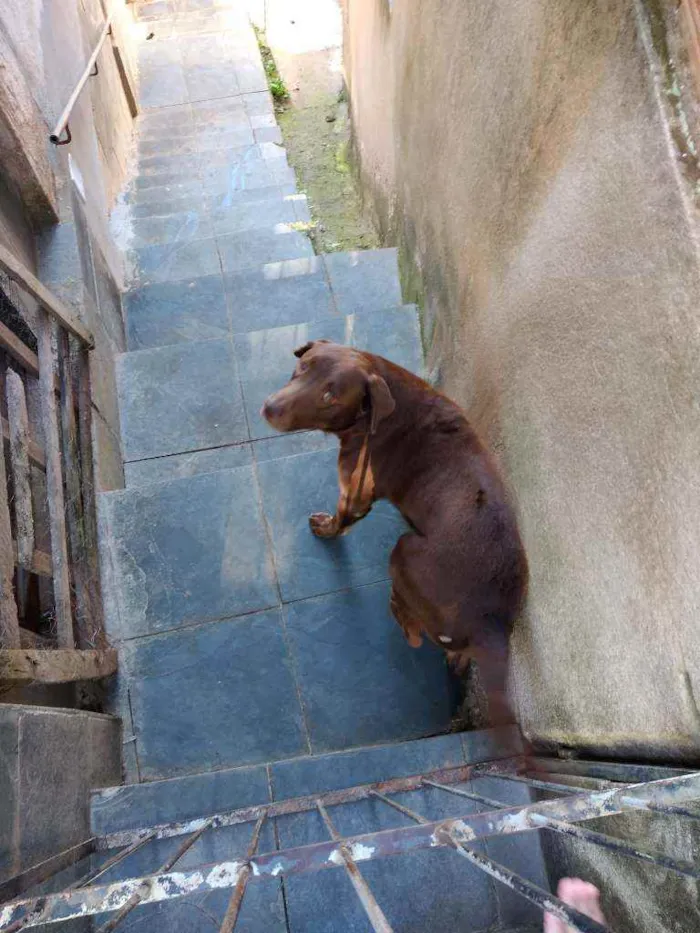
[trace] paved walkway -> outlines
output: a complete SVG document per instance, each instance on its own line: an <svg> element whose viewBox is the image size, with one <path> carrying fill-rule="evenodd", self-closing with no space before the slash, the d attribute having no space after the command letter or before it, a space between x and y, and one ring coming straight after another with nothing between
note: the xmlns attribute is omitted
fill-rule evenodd
<svg viewBox="0 0 700 933"><path fill-rule="evenodd" d="M416 308L402 306L394 249L317 256L297 223L309 219L308 208L286 161L252 28L225 7L199 13L159 2L141 5L140 16L153 16L154 39L141 45L142 114L138 122L138 171L125 196L122 236L128 239L134 283L126 299L130 351L118 360L119 400L128 489L101 497L109 634L120 650L121 676L116 700L129 739L128 780L143 781L440 733L450 727L448 684L442 654L432 647L410 650L388 611L388 555L403 527L399 515L385 502L343 540L328 543L313 538L306 522L311 511L333 508L336 498L335 441L320 434L275 435L258 413L265 396L286 381L294 366L293 349L313 337L325 337L378 352L416 371L422 364Z"/></svg>
<svg viewBox="0 0 700 933"><path fill-rule="evenodd" d="M308 207L287 164L251 27L221 2L157 1L137 7L156 35L142 46L142 112L138 126L139 164L120 219L133 266L133 285L127 297L129 351L118 361L119 397L127 489L101 496L100 513L108 631L120 654L120 671L112 702L124 721L126 784L93 795L92 820L96 834L204 816L234 808L511 755L518 750L517 737L484 733L446 734L451 716L443 655L429 645L412 651L388 612L388 556L403 526L394 510L384 503L340 542L321 542L308 531L308 513L334 507L336 499L335 442L314 433L274 436L257 412L265 396L285 382L294 367L293 349L311 338L326 337L376 351L418 372L422 358L416 309L402 306L394 249L316 256L298 224L308 219ZM453 852L431 850L365 864L362 870L396 933L503 930L539 915ZM345 874L340 869L251 884L237 929L249 933L370 933L368 922ZM218 929L231 893L225 889L134 910L122 929L177 933ZM241 825L206 832L178 864L181 869L245 853L252 827ZM262 851L327 839L317 812L278 819L262 831ZM546 885L537 838L502 837L484 843L490 855ZM405 824L405 818L374 799L333 811L337 827L345 835ZM156 871L181 840L167 838L134 853L102 878L109 881ZM432 819L468 812L476 805L435 789L406 797L407 803ZM511 783L480 780L479 790L507 800L527 799L527 790Z"/></svg>

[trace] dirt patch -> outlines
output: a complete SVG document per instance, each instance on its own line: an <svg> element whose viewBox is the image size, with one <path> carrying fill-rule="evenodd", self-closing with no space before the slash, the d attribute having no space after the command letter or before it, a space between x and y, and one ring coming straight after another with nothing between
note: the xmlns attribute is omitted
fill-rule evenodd
<svg viewBox="0 0 700 933"><path fill-rule="evenodd" d="M282 82L289 94L288 100L279 104L277 117L281 128L289 162L296 172L300 189L307 195L313 223L308 231L317 252L375 248L380 245L377 233L364 211L359 188L349 162L350 142L349 112L340 69L340 50L335 48L298 54L291 54L273 47L274 58Z"/></svg>

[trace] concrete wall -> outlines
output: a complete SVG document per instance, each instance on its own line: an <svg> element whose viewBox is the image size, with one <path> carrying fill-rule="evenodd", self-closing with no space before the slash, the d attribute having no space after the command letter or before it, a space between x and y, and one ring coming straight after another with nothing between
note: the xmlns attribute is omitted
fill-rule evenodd
<svg viewBox="0 0 700 933"><path fill-rule="evenodd" d="M120 783L121 726L117 718L93 713L9 705L0 705L0 881L90 837L89 794L91 789Z"/></svg>
<svg viewBox="0 0 700 933"><path fill-rule="evenodd" d="M573 746L611 755L688 759L700 754L700 654L697 649L700 596L700 418L696 395L700 377L699 268L691 184L692 154L683 143L683 121L665 112L666 100L675 100L656 1L648 8L637 0L423 0L345 0L345 60L359 168L385 237L400 246L407 300L424 299L424 333L431 370L497 450L517 504L532 571L529 606L514 635L513 689L526 734L541 744Z"/></svg>

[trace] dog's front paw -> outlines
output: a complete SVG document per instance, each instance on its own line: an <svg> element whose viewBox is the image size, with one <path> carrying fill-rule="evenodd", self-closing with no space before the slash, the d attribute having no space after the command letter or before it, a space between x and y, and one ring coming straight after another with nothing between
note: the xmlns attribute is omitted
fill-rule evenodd
<svg viewBox="0 0 700 933"><path fill-rule="evenodd" d="M334 516L327 513L314 513L309 518L309 523L312 533L318 537L325 538L331 538L337 536L337 524Z"/></svg>

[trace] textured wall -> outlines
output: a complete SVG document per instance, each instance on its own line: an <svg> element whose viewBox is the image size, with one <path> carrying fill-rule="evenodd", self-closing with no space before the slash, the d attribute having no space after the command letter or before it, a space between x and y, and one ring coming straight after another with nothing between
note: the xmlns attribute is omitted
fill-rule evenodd
<svg viewBox="0 0 700 933"><path fill-rule="evenodd" d="M535 739L613 754L689 757L700 750L698 619L700 596L700 414L696 400L700 375L699 272L694 219L660 102L655 56L641 3L598 0L426 0L422 3L346 0L345 60L360 169L386 237L402 247L408 301L419 291L425 298L424 327L430 365L499 453L518 507L532 572L529 607L514 636L513 686L525 731Z"/></svg>
<svg viewBox="0 0 700 933"><path fill-rule="evenodd" d="M90 837L89 794L90 789L118 784L121 779L121 724L115 717L91 713L4 704L0 709L0 881Z"/></svg>

